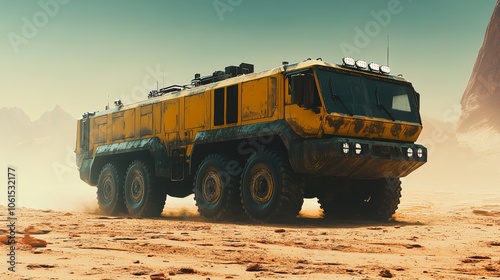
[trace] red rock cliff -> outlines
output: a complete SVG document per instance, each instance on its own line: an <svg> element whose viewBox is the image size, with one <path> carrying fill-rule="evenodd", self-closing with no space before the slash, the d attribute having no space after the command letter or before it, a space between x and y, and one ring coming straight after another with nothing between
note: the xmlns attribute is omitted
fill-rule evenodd
<svg viewBox="0 0 500 280"><path fill-rule="evenodd" d="M479 52L467 87L461 100L462 110L462 114L458 126L459 132L464 132L472 130L476 128L490 127L500 132L500 0L497 0L490 22L487 28L483 44Z"/></svg>

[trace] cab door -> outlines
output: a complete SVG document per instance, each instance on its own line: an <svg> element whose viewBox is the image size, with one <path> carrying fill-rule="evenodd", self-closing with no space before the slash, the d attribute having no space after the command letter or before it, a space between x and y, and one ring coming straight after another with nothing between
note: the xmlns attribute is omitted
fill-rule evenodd
<svg viewBox="0 0 500 280"><path fill-rule="evenodd" d="M318 89L312 69L288 74L285 77L285 118L295 132L302 137L320 137L322 133L321 130L321 123L323 112L324 112Z"/></svg>

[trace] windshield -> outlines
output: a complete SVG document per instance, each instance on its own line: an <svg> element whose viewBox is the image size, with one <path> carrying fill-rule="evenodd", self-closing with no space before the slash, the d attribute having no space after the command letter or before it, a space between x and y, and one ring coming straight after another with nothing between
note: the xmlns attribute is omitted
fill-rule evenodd
<svg viewBox="0 0 500 280"><path fill-rule="evenodd" d="M317 74L320 87L328 113L336 112L353 116L356 115L388 119L394 121L403 121L415 123L421 123L417 105L416 94L412 86L408 84L392 81L387 81L383 79L369 76L364 76L354 73L349 73L317 69Z"/></svg>

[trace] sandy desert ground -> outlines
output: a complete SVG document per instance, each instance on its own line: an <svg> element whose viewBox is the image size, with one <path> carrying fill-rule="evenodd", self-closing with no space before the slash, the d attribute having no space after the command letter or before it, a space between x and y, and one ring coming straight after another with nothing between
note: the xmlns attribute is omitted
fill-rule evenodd
<svg viewBox="0 0 500 280"><path fill-rule="evenodd" d="M109 217L100 215L92 209L71 212L48 210L18 209L17 239L19 243L28 231L30 236L47 242L46 247L18 246L16 272L8 272L7 255L9 247L1 244L1 279L381 279L385 278L404 279L500 279L500 195L441 192L412 192L404 191L402 201L394 221L385 223L365 221L328 221L318 218L319 210L313 202L307 201L299 219L288 224L208 223L198 216L194 206L180 207L167 206L161 219L131 219L124 217ZM2 223L7 225L7 209L3 206L0 210Z"/></svg>

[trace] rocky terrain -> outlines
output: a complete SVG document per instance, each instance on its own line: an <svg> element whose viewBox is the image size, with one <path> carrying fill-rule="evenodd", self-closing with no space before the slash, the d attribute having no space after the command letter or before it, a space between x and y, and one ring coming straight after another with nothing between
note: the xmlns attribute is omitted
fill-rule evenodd
<svg viewBox="0 0 500 280"><path fill-rule="evenodd" d="M92 210L63 212L51 210L18 209L17 242L18 243L16 272L8 271L7 255L10 247L0 244L0 254L5 260L1 262L0 279L9 279L380 279L384 278L405 279L491 279L500 277L500 195L447 192L419 192L407 190L393 222L377 223L366 221L329 221L319 218L319 209L307 206L295 222L287 224L208 223L198 216L194 207L172 208L167 206L160 219L133 219L103 216ZM0 207L2 223L7 223L6 208Z"/></svg>

